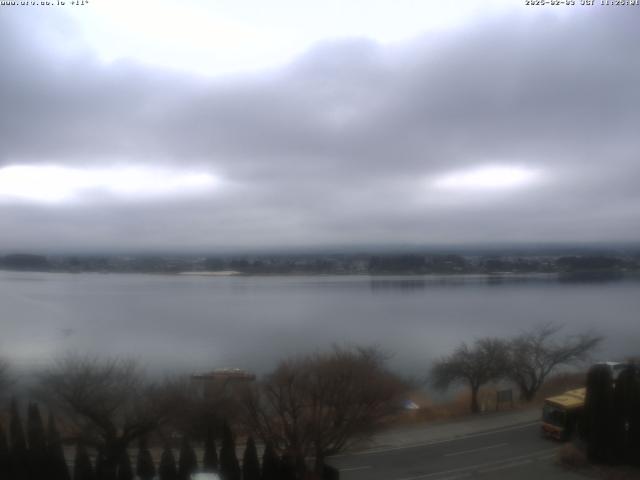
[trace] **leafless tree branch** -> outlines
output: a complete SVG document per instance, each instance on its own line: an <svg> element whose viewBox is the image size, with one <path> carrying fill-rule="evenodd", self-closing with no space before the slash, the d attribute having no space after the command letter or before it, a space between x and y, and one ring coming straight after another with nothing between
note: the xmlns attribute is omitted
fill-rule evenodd
<svg viewBox="0 0 640 480"><path fill-rule="evenodd" d="M286 450L297 459L297 465L303 465L306 458L313 457L316 461L316 468L320 470L326 456L338 453L355 441L369 434L379 421L398 407L401 395L406 391L407 385L386 369L385 362L386 358L378 348L345 348L335 347L331 352L284 360L271 375L267 376L263 382L246 390L244 402L248 427L281 450Z"/></svg>
<svg viewBox="0 0 640 480"><path fill-rule="evenodd" d="M557 338L563 326L552 322L548 322L540 325L514 338L510 343L510 353L508 376L516 385L519 389L521 398L526 401L531 401L550 374L559 366L574 364L584 361L599 345L603 340L602 336L589 331L575 336L568 336L561 339Z"/></svg>
<svg viewBox="0 0 640 480"><path fill-rule="evenodd" d="M116 465L122 453L133 440L157 428L164 419L163 404L157 401L161 387L147 381L138 365L135 361L121 358L102 358L72 354L58 359L53 366L41 375L41 396L67 414L68 419L75 423L78 432L88 444L92 444L103 451L106 480L113 480Z"/></svg>
<svg viewBox="0 0 640 480"><path fill-rule="evenodd" d="M471 393L471 412L476 413L480 411L477 397L480 387L487 383L504 377L507 371L508 355L508 345L503 339L487 337L475 341L473 345L463 343L450 355L442 358L434 363L431 369L430 376L433 386L439 389L445 389L455 383L461 383L469 386Z"/></svg>

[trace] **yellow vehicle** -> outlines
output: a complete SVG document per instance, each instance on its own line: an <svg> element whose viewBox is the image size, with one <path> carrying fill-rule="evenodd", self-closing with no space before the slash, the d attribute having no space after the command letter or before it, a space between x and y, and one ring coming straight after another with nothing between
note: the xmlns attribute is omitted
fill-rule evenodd
<svg viewBox="0 0 640 480"><path fill-rule="evenodd" d="M571 390L557 396L547 398L544 403L542 415L542 431L544 435L563 441L570 439L575 431L584 408L586 389L580 387L579 389Z"/></svg>

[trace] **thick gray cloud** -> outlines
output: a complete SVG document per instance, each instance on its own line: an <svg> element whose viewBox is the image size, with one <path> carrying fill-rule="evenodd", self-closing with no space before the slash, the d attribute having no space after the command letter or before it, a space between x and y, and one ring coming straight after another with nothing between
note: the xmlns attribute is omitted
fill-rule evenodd
<svg viewBox="0 0 640 480"><path fill-rule="evenodd" d="M0 165L51 163L62 165L103 166L118 161L187 169L210 168L224 178L224 189L209 195L139 201L104 198L66 205L0 203L0 249L196 248L201 249L293 246L473 243L477 242L636 241L640 232L640 174L638 125L640 118L640 59L635 48L640 42L636 9L600 10L559 18L527 15L503 17L438 36L429 35L402 45L382 46L363 39L334 40L318 45L289 65L277 71L206 79L125 62L103 65L88 51L52 52L34 29L67 27L63 24L14 12L0 14L0 42L14 47L0 50L3 76L0 100ZM523 166L541 172L541 181L528 187L497 192L436 191L429 180L452 171L494 164Z"/></svg>

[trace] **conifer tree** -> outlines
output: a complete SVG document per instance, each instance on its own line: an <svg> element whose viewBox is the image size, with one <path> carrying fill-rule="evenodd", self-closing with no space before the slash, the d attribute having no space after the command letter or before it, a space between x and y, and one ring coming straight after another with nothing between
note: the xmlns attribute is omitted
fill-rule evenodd
<svg viewBox="0 0 640 480"><path fill-rule="evenodd" d="M294 456L289 452L285 451L281 458L280 464L279 479L282 480L296 480L296 465Z"/></svg>
<svg viewBox="0 0 640 480"><path fill-rule="evenodd" d="M96 455L94 471L96 480L103 480L107 477L104 472L104 455L103 448L98 448Z"/></svg>
<svg viewBox="0 0 640 480"><path fill-rule="evenodd" d="M205 441L204 453L203 460L203 472L213 473L217 472L219 465L214 433L213 429L210 427L207 431L207 435Z"/></svg>
<svg viewBox="0 0 640 480"><path fill-rule="evenodd" d="M177 472L174 455L172 449L167 445L162 453L159 468L158 467L159 480L177 480Z"/></svg>
<svg viewBox="0 0 640 480"><path fill-rule="evenodd" d="M4 430L1 423L0 425L0 479L9 479L11 471L11 460L9 447Z"/></svg>
<svg viewBox="0 0 640 480"><path fill-rule="evenodd" d="M266 443L265 448L262 459L262 471L261 480L279 480L279 471L280 469L278 456L273 448L271 443Z"/></svg>
<svg viewBox="0 0 640 480"><path fill-rule="evenodd" d="M130 458L128 452L124 451L118 464L117 480L133 480L133 473Z"/></svg>
<svg viewBox="0 0 640 480"><path fill-rule="evenodd" d="M137 458L137 463L136 472L138 477L142 480L153 480L156 474L156 469L145 437L141 437L139 444L139 450Z"/></svg>
<svg viewBox="0 0 640 480"><path fill-rule="evenodd" d="M250 436L247 441L243 458L242 469L242 476L243 480L260 480L260 466L255 443L252 437Z"/></svg>
<svg viewBox="0 0 640 480"><path fill-rule="evenodd" d="M91 462L90 458L83 444L82 443L78 443L76 448L76 452L74 464L74 471L73 480L95 480L94 471Z"/></svg>
<svg viewBox="0 0 640 480"><path fill-rule="evenodd" d="M340 478L339 470L336 468L332 466L324 464L323 468L322 477L325 480L339 480Z"/></svg>
<svg viewBox="0 0 640 480"><path fill-rule="evenodd" d="M47 435L47 448L48 464L50 471L49 478L52 480L70 480L70 475L59 433L56 426L55 419L52 413L50 413L48 418Z"/></svg>
<svg viewBox="0 0 640 480"><path fill-rule="evenodd" d="M640 451L636 442L638 435L640 407L640 377L637 365L630 364L618 376L615 383L613 396L614 404L613 409L615 417L615 427L614 432L616 436L615 446L614 451L619 455L617 459L626 463L634 463Z"/></svg>
<svg viewBox="0 0 640 480"><path fill-rule="evenodd" d="M10 423L11 465L13 480L28 480L29 474L28 468L27 445L17 403L15 399L11 403Z"/></svg>
<svg viewBox="0 0 640 480"><path fill-rule="evenodd" d="M584 416L587 442L587 453L591 462L610 462L612 458L612 449L615 438L615 418L613 412L613 383L611 371L606 365L593 365L587 374L585 408Z"/></svg>
<svg viewBox="0 0 640 480"><path fill-rule="evenodd" d="M46 464L48 459L44 425L40 413L38 406L34 403L30 403L28 407L27 416L28 462L29 470L31 479L36 479L45 478L49 473L49 466Z"/></svg>
<svg viewBox="0 0 640 480"><path fill-rule="evenodd" d="M226 421L223 426L223 435L222 444L220 452L220 472L223 480L240 480L241 476L241 472L236 453L235 442L232 431Z"/></svg>
<svg viewBox="0 0 640 480"><path fill-rule="evenodd" d="M631 463L635 465L640 465L640 366L637 364L634 365L634 385L632 397L632 401L633 407L630 415L629 436L630 449Z"/></svg>
<svg viewBox="0 0 640 480"><path fill-rule="evenodd" d="M178 466L178 480L190 480L192 474L194 474L197 470L197 457L187 437L184 435L181 445Z"/></svg>

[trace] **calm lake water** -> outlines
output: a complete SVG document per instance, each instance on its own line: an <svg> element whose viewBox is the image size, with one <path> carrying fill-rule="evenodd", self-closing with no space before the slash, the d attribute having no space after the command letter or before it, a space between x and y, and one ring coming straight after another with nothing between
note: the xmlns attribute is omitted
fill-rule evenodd
<svg viewBox="0 0 640 480"><path fill-rule="evenodd" d="M125 355L139 358L150 370L193 371L225 366L243 367L260 373L271 369L282 356L328 347L333 343L379 344L394 355L391 366L411 374L423 374L432 359L446 353L458 343L487 335L512 335L538 323L552 320L565 324L567 333L594 328L607 337L597 359L617 359L640 352L640 282L635 280L587 283L561 282L549 276L531 276L499 280L482 276L428 277L308 276L274 277L207 277L128 274L78 274L20 273L4 271L0 273L0 354L25 367L44 365L57 355L69 351Z"/></svg>

